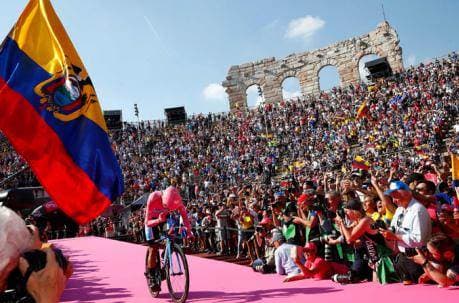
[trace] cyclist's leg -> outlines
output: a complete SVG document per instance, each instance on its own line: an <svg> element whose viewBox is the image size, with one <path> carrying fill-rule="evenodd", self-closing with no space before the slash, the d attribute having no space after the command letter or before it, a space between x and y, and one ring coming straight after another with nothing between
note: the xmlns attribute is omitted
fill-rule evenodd
<svg viewBox="0 0 459 303"><path fill-rule="evenodd" d="M145 227L145 237L147 241L148 245L148 252L147 265L148 273L150 274L154 274L156 267L159 267L157 263L158 257L159 244L155 242L160 238L161 234L159 225L154 227Z"/></svg>
<svg viewBox="0 0 459 303"><path fill-rule="evenodd" d="M160 290L161 279L160 278L160 263L158 262L159 258L159 244L155 242L160 239L160 226L155 227L151 228L146 227L146 239L149 246L148 251L147 266L147 270L146 274L152 279L155 285L154 289L155 288L159 288L157 289Z"/></svg>
<svg viewBox="0 0 459 303"><path fill-rule="evenodd" d="M149 251L149 253L147 263L147 268L149 269L155 269L158 264L157 265L158 253L159 248L158 244L151 244L148 249Z"/></svg>

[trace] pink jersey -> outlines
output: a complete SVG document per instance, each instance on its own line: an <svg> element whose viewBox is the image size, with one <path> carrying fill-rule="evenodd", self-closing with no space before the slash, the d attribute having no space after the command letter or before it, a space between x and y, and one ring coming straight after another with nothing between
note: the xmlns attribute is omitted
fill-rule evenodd
<svg viewBox="0 0 459 303"><path fill-rule="evenodd" d="M152 227L156 226L162 222L158 219L161 214L167 215L169 212L174 211L164 207L162 203L161 195L158 195L159 192L154 192L149 195L145 211L145 226ZM191 231L191 227L185 206L182 204L177 209L182 217L183 223L189 233Z"/></svg>

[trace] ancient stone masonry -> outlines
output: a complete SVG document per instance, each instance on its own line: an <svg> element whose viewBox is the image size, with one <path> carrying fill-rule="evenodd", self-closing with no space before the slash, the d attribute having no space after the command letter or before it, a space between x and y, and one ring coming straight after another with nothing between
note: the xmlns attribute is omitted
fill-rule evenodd
<svg viewBox="0 0 459 303"><path fill-rule="evenodd" d="M246 89L255 84L261 86L265 102L270 103L280 102L282 98L282 83L286 78L295 77L299 80L303 95L315 94L319 92L319 71L326 66L331 65L337 68L340 78L340 85L344 86L360 81L359 68L359 59L366 55L375 54L381 57L386 57L393 71L398 72L403 71L402 53L397 32L387 22L383 22L374 30L367 34L336 43L324 48L308 52L290 55L278 61L273 57L254 62L230 67L226 80L222 83L229 97L230 110L241 109L247 109Z"/></svg>

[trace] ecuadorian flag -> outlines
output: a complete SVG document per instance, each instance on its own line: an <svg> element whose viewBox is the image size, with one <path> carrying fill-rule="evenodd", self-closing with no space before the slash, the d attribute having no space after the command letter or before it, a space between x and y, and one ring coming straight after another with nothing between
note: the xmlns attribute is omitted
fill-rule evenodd
<svg viewBox="0 0 459 303"><path fill-rule="evenodd" d="M95 218L123 192L123 178L116 158L111 148L103 115L94 88L85 68L55 12L49 0L31 0L7 37L0 46L0 129L8 138L15 149L28 163L41 183L53 199L63 211L78 222L83 223Z"/></svg>

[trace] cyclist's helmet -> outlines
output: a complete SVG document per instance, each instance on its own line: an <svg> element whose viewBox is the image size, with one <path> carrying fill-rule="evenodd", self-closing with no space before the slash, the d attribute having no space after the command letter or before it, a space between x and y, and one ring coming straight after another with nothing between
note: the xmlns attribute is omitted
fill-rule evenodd
<svg viewBox="0 0 459 303"><path fill-rule="evenodd" d="M183 205L182 200L182 199L179 192L175 187L171 186L170 186L164 191L163 196L163 200L162 202L164 207L168 209L173 211L177 209L181 206Z"/></svg>

